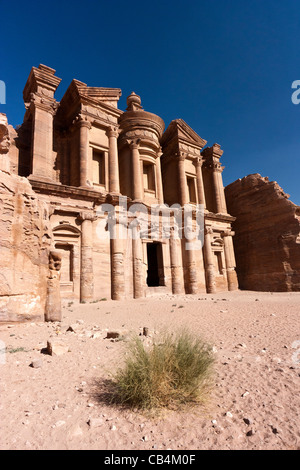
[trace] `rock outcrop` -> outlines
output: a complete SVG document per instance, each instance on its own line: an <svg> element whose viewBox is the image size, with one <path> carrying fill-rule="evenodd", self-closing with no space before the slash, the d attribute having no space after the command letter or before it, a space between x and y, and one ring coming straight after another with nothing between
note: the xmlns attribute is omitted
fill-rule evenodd
<svg viewBox="0 0 300 470"><path fill-rule="evenodd" d="M246 290L269 291L300 291L300 207L289 201L289 197L276 182L270 182L268 178L257 174L252 174L236 181L226 187L225 192L229 213L236 217L233 227L235 234L234 241L239 287Z"/></svg>
<svg viewBox="0 0 300 470"><path fill-rule="evenodd" d="M18 150L16 144L16 142L18 135L16 131L12 126L8 124L6 115L0 112L0 170L4 171L8 173L12 173L17 174L18 170Z"/></svg>
<svg viewBox="0 0 300 470"><path fill-rule="evenodd" d="M1 267L0 276L0 321L43 320L47 291L47 279L49 271L49 251L51 243L51 232L49 224L49 215L47 205L39 200L27 179L4 172L0 170L0 263Z"/></svg>

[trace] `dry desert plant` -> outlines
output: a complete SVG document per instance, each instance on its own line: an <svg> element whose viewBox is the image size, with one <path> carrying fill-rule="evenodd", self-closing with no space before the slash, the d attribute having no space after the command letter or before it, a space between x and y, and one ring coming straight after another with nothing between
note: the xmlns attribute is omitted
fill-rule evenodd
<svg viewBox="0 0 300 470"><path fill-rule="evenodd" d="M136 408L150 409L157 408L176 408L183 404L195 404L204 401L212 381L213 366L215 361L212 347L199 338L186 331L175 334L167 334L154 342L151 348L147 349L139 337L134 338L129 345L129 354L125 362L124 367L118 370L115 376L115 390L113 394L113 402Z"/></svg>

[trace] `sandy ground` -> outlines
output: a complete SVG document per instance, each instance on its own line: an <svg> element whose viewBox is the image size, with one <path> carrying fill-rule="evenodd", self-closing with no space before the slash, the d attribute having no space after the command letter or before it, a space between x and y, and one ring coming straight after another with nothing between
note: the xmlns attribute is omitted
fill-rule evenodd
<svg viewBox="0 0 300 470"><path fill-rule="evenodd" d="M94 449L109 450L227 450L300 450L300 400L299 395L300 357L300 293L275 293L235 292L214 295L204 294L193 296L158 296L154 298L121 302L105 301L88 304L64 303L62 324L45 323L0 325L0 340L5 343L6 352L0 356L0 425L1 429L0 450L90 450ZM123 362L128 344L126 341L112 341L106 338L108 330L125 330L138 334L147 326L152 334L165 330L176 331L185 326L213 344L216 357L216 376L210 399L206 406L178 411L171 411L151 417L137 411L117 409L100 398L98 382L111 376ZM45 353L47 341L61 340L70 350L56 357ZM69 326L75 324L74 331L67 331ZM147 342L151 342L151 337L142 337Z"/></svg>

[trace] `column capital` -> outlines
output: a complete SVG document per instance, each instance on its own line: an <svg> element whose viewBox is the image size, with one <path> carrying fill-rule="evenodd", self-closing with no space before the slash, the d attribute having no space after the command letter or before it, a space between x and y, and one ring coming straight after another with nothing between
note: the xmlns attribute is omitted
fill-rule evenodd
<svg viewBox="0 0 300 470"><path fill-rule="evenodd" d="M180 161L185 161L185 160L187 157L187 153L180 151L177 154L179 162Z"/></svg>
<svg viewBox="0 0 300 470"><path fill-rule="evenodd" d="M200 167L200 168L202 167L204 162L202 157L197 157L194 161L194 163L196 167Z"/></svg>
<svg viewBox="0 0 300 470"><path fill-rule="evenodd" d="M221 234L222 239L223 238L231 236L231 237L235 235L235 232L230 229L226 229L228 230L224 230Z"/></svg>
<svg viewBox="0 0 300 470"><path fill-rule="evenodd" d="M81 114L78 114L75 118L73 122L73 124L74 124L80 127L80 128L85 127L89 129L91 129L92 125L91 125L90 121L88 121L86 117Z"/></svg>
<svg viewBox="0 0 300 470"><path fill-rule="evenodd" d="M113 137L118 138L119 134L119 128L116 126L111 126L106 130L106 135L107 133L108 137Z"/></svg>
<svg viewBox="0 0 300 470"><path fill-rule="evenodd" d="M212 227L205 227L205 235L211 235L213 234L213 230Z"/></svg>
<svg viewBox="0 0 300 470"><path fill-rule="evenodd" d="M93 222L93 221L97 220L97 218L93 213L87 212L81 212L78 217L79 221L84 222L82 221L88 220Z"/></svg>
<svg viewBox="0 0 300 470"><path fill-rule="evenodd" d="M141 141L141 139L134 139L132 140L127 140L127 142L131 149L139 149Z"/></svg>
<svg viewBox="0 0 300 470"><path fill-rule="evenodd" d="M213 160L213 161L210 166L214 172L217 172L222 173L225 167L221 165L221 163L217 160Z"/></svg>
<svg viewBox="0 0 300 470"><path fill-rule="evenodd" d="M158 148L157 155L159 159L163 154L162 148L161 146Z"/></svg>

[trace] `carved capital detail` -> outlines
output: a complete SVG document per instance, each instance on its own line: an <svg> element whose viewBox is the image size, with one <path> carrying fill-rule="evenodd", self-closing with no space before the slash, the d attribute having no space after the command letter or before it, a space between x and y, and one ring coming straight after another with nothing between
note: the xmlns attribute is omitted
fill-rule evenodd
<svg viewBox="0 0 300 470"><path fill-rule="evenodd" d="M75 118L72 124L74 124L80 127L85 127L89 129L91 129L92 125L91 125L90 121L88 121L87 117L81 114L78 114Z"/></svg>
<svg viewBox="0 0 300 470"><path fill-rule="evenodd" d="M78 217L79 221L84 222L82 221L88 220L93 222L93 221L97 220L97 218L93 213L87 212L81 212L79 216Z"/></svg>
<svg viewBox="0 0 300 470"><path fill-rule="evenodd" d="M205 227L205 235L211 235L213 234L213 230L212 227Z"/></svg>
<svg viewBox="0 0 300 470"><path fill-rule="evenodd" d="M200 167L200 169L203 165L203 159L200 157L198 157L194 162L196 167Z"/></svg>
<svg viewBox="0 0 300 470"><path fill-rule="evenodd" d="M222 173L225 167L222 167L221 163L218 161L213 161L210 166L214 172L217 172Z"/></svg>
<svg viewBox="0 0 300 470"><path fill-rule="evenodd" d="M33 112L36 108L47 112L48 113L52 114L54 116L56 113L59 106L59 104L54 98L48 97L44 95L36 93L31 93L30 96L30 102L25 103L25 107L26 109L30 109L30 107Z"/></svg>
<svg viewBox="0 0 300 470"><path fill-rule="evenodd" d="M141 139L135 139L133 140L127 140L127 142L131 149L139 149L141 141Z"/></svg>
<svg viewBox="0 0 300 470"><path fill-rule="evenodd" d="M118 138L119 134L119 130L117 126L111 126L107 129L106 133L108 136L109 137L113 137Z"/></svg>
<svg viewBox="0 0 300 470"><path fill-rule="evenodd" d="M188 154L185 152L179 151L177 154L179 162L180 161L185 161L185 158L186 160Z"/></svg>
<svg viewBox="0 0 300 470"><path fill-rule="evenodd" d="M235 232L233 231L230 230L232 229L226 229L228 230L224 230L221 234L222 238L228 237L230 236L234 236L235 234Z"/></svg>

